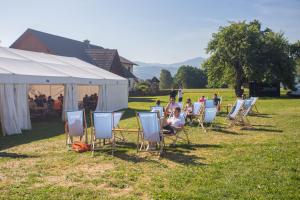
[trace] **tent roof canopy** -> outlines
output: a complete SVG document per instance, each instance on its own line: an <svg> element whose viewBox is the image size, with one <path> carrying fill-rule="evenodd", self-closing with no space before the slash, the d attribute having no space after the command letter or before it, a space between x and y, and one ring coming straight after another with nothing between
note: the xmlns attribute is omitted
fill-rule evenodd
<svg viewBox="0 0 300 200"><path fill-rule="evenodd" d="M127 79L88 63L73 57L67 57L35 52L21 50L2 47L0 47L0 83L17 83L40 84L60 84L73 83L85 85L117 84L127 84Z"/></svg>

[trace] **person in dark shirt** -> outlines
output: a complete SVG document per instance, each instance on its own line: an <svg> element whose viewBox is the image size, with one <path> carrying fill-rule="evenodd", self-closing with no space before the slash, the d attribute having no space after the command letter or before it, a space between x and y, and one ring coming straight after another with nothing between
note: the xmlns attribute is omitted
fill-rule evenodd
<svg viewBox="0 0 300 200"><path fill-rule="evenodd" d="M218 94L214 94L213 100L214 102L215 107L216 105L218 112L220 109L220 98L216 95Z"/></svg>
<svg viewBox="0 0 300 200"><path fill-rule="evenodd" d="M170 93L170 98L172 98L176 99L177 92L175 91L177 90L172 89L172 91Z"/></svg>

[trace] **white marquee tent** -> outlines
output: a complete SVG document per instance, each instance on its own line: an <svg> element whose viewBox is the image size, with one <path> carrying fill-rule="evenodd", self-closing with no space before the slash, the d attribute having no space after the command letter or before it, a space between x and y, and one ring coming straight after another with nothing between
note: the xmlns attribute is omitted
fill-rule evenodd
<svg viewBox="0 0 300 200"><path fill-rule="evenodd" d="M82 95L79 86L83 86L87 88L96 86L99 92L99 96L96 110L101 111L114 111L128 107L128 81L124 78L73 57L65 57L42 53L0 47L0 118L2 127L2 131L5 135L20 134L22 129L31 129L31 125L28 104L29 87L46 88L51 85L60 85L64 91L64 106L63 111L74 110L78 110L78 100Z"/></svg>

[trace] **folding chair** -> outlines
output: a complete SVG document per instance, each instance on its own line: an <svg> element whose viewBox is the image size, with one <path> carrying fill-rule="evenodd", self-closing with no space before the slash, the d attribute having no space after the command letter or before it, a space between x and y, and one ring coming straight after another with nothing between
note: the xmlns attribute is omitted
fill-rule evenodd
<svg viewBox="0 0 300 200"><path fill-rule="evenodd" d="M101 145L101 139L103 142L102 149L104 149L105 144L105 140L110 140L112 155L113 155L115 148L115 138L113 128L114 130L114 120L113 113L109 112L91 112L91 129L92 127L91 136L91 141L92 147L91 145L92 156L94 155L94 151L100 149Z"/></svg>
<svg viewBox="0 0 300 200"><path fill-rule="evenodd" d="M119 123L124 113L125 112L114 112L113 115L113 120L114 124L113 127L114 129L118 129L121 131L117 131L121 134L120 135L119 137L116 131L115 133L115 138L120 140L124 142L126 141L126 140L123 134L123 130L122 132L119 126Z"/></svg>
<svg viewBox="0 0 300 200"><path fill-rule="evenodd" d="M172 145L174 145L175 146L178 140L178 139L182 141L187 142L189 145L190 143L189 137L187 131L183 125L183 127L179 127L171 126L174 128L175 132L174 134L164 134L164 138L167 138L171 140L172 141ZM180 113L180 116L179 116L183 124L185 123L185 117L186 117L184 112ZM181 133L185 135L185 139L182 135L181 137Z"/></svg>
<svg viewBox="0 0 300 200"><path fill-rule="evenodd" d="M205 103L195 102L194 102L193 107L193 112L192 119L195 119L195 117L197 121L198 117L200 117L202 112L203 112L204 104Z"/></svg>
<svg viewBox="0 0 300 200"><path fill-rule="evenodd" d="M254 104L252 103L253 101L253 99L249 98L251 99L248 99L244 100L242 115L242 123L245 127L246 126L252 127L249 118L248 120L248 116L252 109Z"/></svg>
<svg viewBox="0 0 300 200"><path fill-rule="evenodd" d="M158 112L160 118L163 118L164 116L164 110L163 112L164 108L161 106L151 106L150 108L151 112Z"/></svg>
<svg viewBox="0 0 300 200"><path fill-rule="evenodd" d="M163 151L164 141L164 137L162 132L160 120L157 112L138 112L137 115L139 129L137 143L137 152L145 151L152 152L157 152L159 156L161 155ZM150 147L150 143L156 143L156 149L148 148Z"/></svg>
<svg viewBox="0 0 300 200"><path fill-rule="evenodd" d="M240 124L242 121L242 114L244 102L245 101L241 99L237 99L237 100L233 107L232 107L230 112L228 113L227 118L231 123L230 122L230 127L234 126L235 125L240 125Z"/></svg>
<svg viewBox="0 0 300 200"><path fill-rule="evenodd" d="M216 107L213 100L205 100L205 108L215 108Z"/></svg>
<svg viewBox="0 0 300 200"><path fill-rule="evenodd" d="M177 103L181 110L183 109L183 103L181 102L179 102Z"/></svg>
<svg viewBox="0 0 300 200"><path fill-rule="evenodd" d="M217 112L217 108L216 107L214 108L205 108L204 112L203 112L201 117L199 118L198 119L199 123L199 127L200 125L205 133L208 130L206 130L204 125L207 124L211 124L211 128L213 124L214 119L215 120Z"/></svg>
<svg viewBox="0 0 300 200"><path fill-rule="evenodd" d="M66 144L68 148L73 144L73 137L79 137L81 142L82 140L82 139L85 135L85 143L87 143L87 132L86 128L87 128L85 111L84 110L81 110L77 111L67 111L66 114L65 132L66 134Z"/></svg>
<svg viewBox="0 0 300 200"><path fill-rule="evenodd" d="M252 107L251 112L254 112L258 114L260 113L257 108L256 103L258 99L258 97L250 97L250 98L252 101ZM252 109L255 108L255 111Z"/></svg>

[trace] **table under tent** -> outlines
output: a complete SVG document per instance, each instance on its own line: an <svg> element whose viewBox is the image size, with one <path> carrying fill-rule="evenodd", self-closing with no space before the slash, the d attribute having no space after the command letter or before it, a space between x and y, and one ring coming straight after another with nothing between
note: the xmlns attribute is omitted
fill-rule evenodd
<svg viewBox="0 0 300 200"><path fill-rule="evenodd" d="M63 99L62 118L64 121L65 112L79 109L79 100L88 92L93 93L97 93L99 97L96 103L96 111L115 111L128 107L128 81L124 78L88 63L76 58L70 57L57 56L49 54L26 51L2 47L0 47L0 117L3 135L21 134L23 130L31 129L31 122L29 108L29 99L34 93L38 91L50 96L55 96L63 93Z"/></svg>

